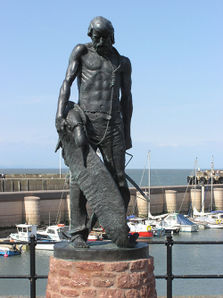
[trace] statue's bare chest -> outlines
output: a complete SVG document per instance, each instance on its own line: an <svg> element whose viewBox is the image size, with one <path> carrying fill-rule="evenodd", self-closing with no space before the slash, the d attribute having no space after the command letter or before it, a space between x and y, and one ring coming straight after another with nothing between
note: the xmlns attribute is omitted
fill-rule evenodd
<svg viewBox="0 0 223 298"><path fill-rule="evenodd" d="M108 59L105 58L101 56L94 52L90 51L82 58L82 72L86 72L94 74L99 72L104 74L107 75L111 74L118 66L118 57L112 56Z"/></svg>

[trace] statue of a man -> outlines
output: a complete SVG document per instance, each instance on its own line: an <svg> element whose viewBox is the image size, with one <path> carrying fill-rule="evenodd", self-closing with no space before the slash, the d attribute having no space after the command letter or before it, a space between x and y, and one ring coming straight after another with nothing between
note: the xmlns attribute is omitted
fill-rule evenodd
<svg viewBox="0 0 223 298"><path fill-rule="evenodd" d="M130 132L130 125L132 113L131 74L131 64L129 59L119 54L117 50L113 47L114 41L114 29L110 21L102 17L95 17L89 25L88 34L93 42L85 44L78 44L73 50L70 57L65 79L61 87L59 97L56 118L56 127L59 134L62 148L66 147L67 134L66 129L68 121L67 111L72 104L69 101L71 86L76 77L79 94L78 102L75 108L77 113L74 115L73 127L77 128L74 136L76 145L79 144L82 152L83 162L85 166L86 144L90 144L95 152L98 148L103 158L104 164L115 182L121 194L126 213L130 197L129 191L125 176L125 151L132 147ZM86 200L81 190L77 180L78 175L74 175L75 169L74 162L71 156L71 148L66 152L66 149L63 154L66 164L70 167L71 173L70 200L71 200L71 227L70 234L74 246L79 247L86 247L86 242L88 234L86 204ZM84 128L82 125L84 121Z"/></svg>

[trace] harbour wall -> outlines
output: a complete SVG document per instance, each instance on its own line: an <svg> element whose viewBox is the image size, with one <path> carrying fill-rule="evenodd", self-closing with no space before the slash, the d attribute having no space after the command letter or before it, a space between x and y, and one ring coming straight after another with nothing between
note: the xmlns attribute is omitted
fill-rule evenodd
<svg viewBox="0 0 223 298"><path fill-rule="evenodd" d="M9 227L14 226L21 223L32 223L29 216L34 216L36 212L34 205L28 206L27 202L31 201L35 202L38 197L38 204L39 220L38 224L54 224L55 222L59 222L63 223L69 220L69 199L68 190L52 190L50 191L35 191L5 192L0 193L0 227Z"/></svg>
<svg viewBox="0 0 223 298"><path fill-rule="evenodd" d="M46 224L63 223L69 221L69 189L64 189L62 190L44 190L0 192L0 227L9 227L21 223L31 223L32 219L37 218L37 224ZM150 211L153 216L167 212L180 212L187 215L194 205L200 212L201 206L201 188L197 186L195 190L193 186L154 186L150 188ZM204 199L204 210L209 211L212 203L212 209L223 209L223 185L217 185L212 188L209 186L205 186ZM129 204L128 215L134 214L145 217L148 211L146 201L134 188L130 188L131 199ZM146 187L142 187L146 194L147 189ZM91 211L88 206L89 214Z"/></svg>
<svg viewBox="0 0 223 298"><path fill-rule="evenodd" d="M23 175L25 176L19 175L13 175L13 177L8 178L0 179L0 192L7 192L28 191L35 191L40 190L44 191L51 190L55 190L68 189L69 187L69 178L63 177L65 178L59 178L58 175L44 175L42 178L42 175L30 175Z"/></svg>

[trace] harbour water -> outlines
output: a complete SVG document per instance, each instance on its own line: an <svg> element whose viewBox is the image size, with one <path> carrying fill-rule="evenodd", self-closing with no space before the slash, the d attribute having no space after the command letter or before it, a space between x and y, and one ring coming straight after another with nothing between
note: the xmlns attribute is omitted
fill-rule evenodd
<svg viewBox="0 0 223 298"><path fill-rule="evenodd" d="M188 275L195 274L199 275L218 274L223 274L222 257L223 259L223 245L178 245L177 244L173 246L172 254L173 254L172 260L173 266L172 268L173 274L184 275ZM173 282L173 296L189 296L194 295L198 296L203 295L211 296L216 295L223 295L223 279L175 279ZM223 229L206 229L191 233L183 232L173 236L174 240L179 241L223 241ZM166 247L163 245L150 245L150 255L154 256L155 268L155 275L166 274ZM166 281L164 280L156 279L156 286L158 295L166 296Z"/></svg>
<svg viewBox="0 0 223 298"><path fill-rule="evenodd" d="M173 274L223 274L222 257L223 259L223 245L173 245ZM173 280L173 295L179 296L188 295L222 295L223 298L223 283L222 279L183 279ZM0 257L0 275L4 275L29 274L29 252L24 252L21 256L8 257L8 258ZM0 296L7 295L29 295L29 280L13 279L0 279ZM175 240L191 241L210 240L223 241L223 230L208 229L192 233L181 233L178 235L173 235ZM155 274L166 274L166 249L165 245L149 245L149 250L155 261ZM49 259L54 253L50 251L36 251L36 268L37 274L47 275L49 268ZM158 296L166 296L166 280L156 280L156 285ZM47 280L37 280L37 295L44 296L46 288Z"/></svg>

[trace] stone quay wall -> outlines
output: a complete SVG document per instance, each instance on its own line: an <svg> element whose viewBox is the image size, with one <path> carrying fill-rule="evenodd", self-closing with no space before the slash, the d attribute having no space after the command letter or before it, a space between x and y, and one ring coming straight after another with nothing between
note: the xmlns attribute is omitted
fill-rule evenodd
<svg viewBox="0 0 223 298"><path fill-rule="evenodd" d="M39 213L39 218L37 224L53 224L57 222L62 223L68 221L69 215L69 201L68 190L64 190L60 191L51 191L15 192L8 192L0 193L0 227L12 227L17 224L24 223L34 223L30 217L30 213L36 216L36 210L33 210L33 208L37 208ZM30 201L37 201L37 204L30 204L29 205Z"/></svg>
<svg viewBox="0 0 223 298"><path fill-rule="evenodd" d="M20 223L33 223L34 218L38 219L37 224L46 224L65 223L69 221L69 189L64 189L62 190L45 190L6 192L0 192L0 227L12 227ZM151 187L150 192L150 196L151 200L150 205L150 211L153 216L167 212L180 212L186 214L190 211L193 206L201 206L201 190L198 186L195 191L193 186L163 186L161 187ZM223 186L221 185L215 185L214 188L207 186L205 188L205 204L204 202L205 211L210 210L211 202L212 202L213 209L223 209ZM134 214L141 216L147 216L148 209L146 200L143 198L135 188L130 188L131 198L128 210L128 215ZM146 187L141 188L146 192ZM90 208L87 209L91 212Z"/></svg>

